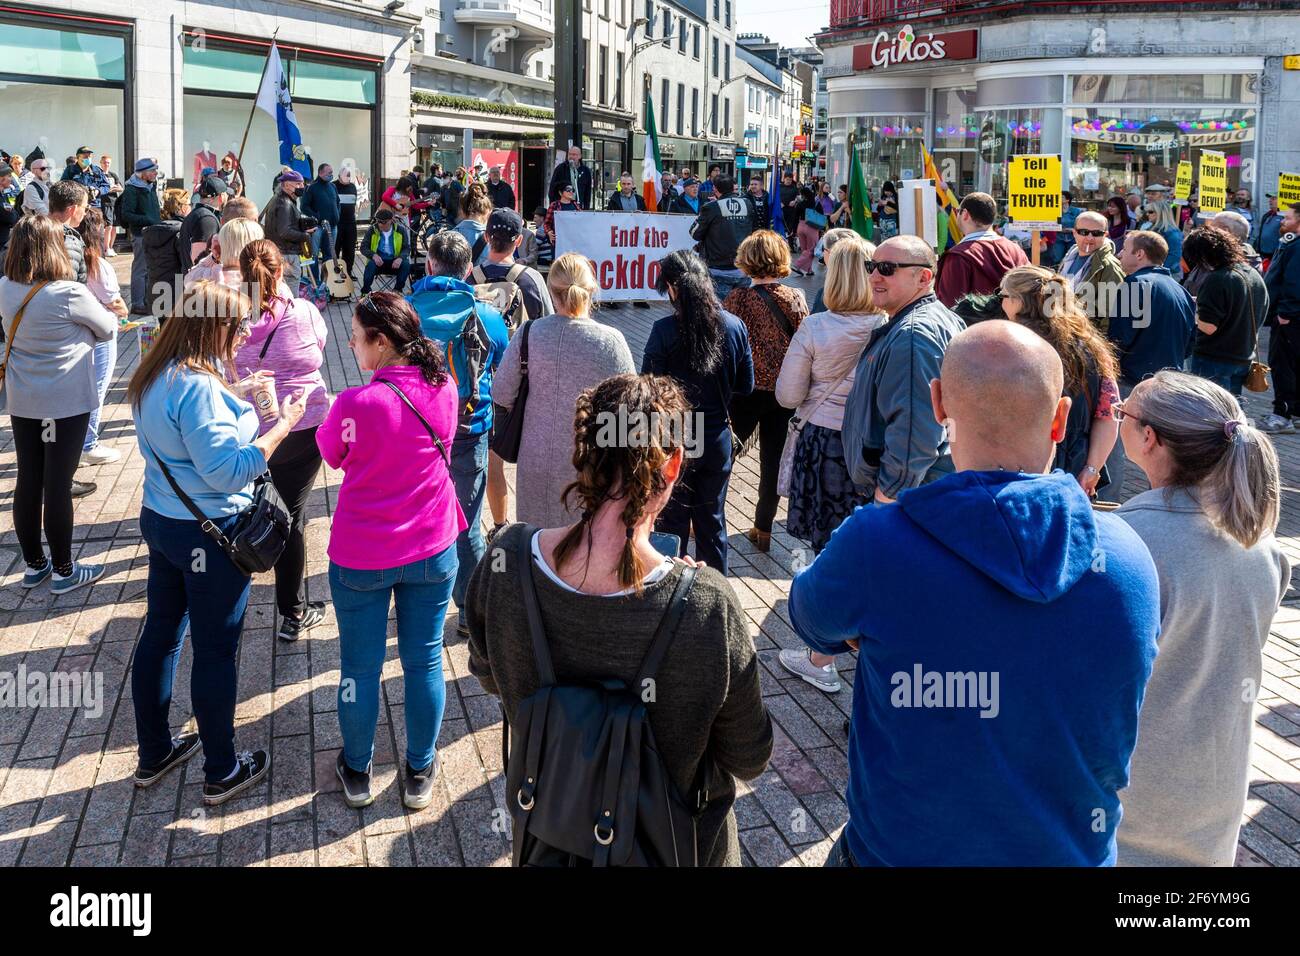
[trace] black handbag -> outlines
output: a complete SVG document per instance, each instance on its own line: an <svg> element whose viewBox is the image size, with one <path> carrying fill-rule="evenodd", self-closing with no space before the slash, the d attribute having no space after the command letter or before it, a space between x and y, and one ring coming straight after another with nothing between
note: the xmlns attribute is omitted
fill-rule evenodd
<svg viewBox="0 0 1300 956"><path fill-rule="evenodd" d="M200 511L193 501L180 487L161 458L154 452L154 457L173 491L200 524L200 528L216 542L240 571L249 576L271 570L285 550L292 524L287 506L267 473L255 479L252 503L240 512L228 536Z"/></svg>
<svg viewBox="0 0 1300 956"><path fill-rule="evenodd" d="M528 354L528 337L532 322L525 322L520 345L520 371L521 377L515 403L511 409L507 411L498 406L494 409L495 421L490 447L504 462L517 463L523 434L525 411L529 389Z"/></svg>

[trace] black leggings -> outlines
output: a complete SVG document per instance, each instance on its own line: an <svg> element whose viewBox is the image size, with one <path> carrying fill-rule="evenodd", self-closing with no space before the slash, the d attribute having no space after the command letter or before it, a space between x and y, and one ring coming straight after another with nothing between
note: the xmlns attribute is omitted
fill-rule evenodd
<svg viewBox="0 0 1300 956"><path fill-rule="evenodd" d="M72 561L73 506L71 492L74 474L79 462L90 416L89 412L66 418L44 420L12 416L11 420L18 470L13 500L13 522L24 560L33 567L44 566L45 556L41 540L42 508L44 504L44 527L52 561L56 567L67 567Z"/></svg>
<svg viewBox="0 0 1300 956"><path fill-rule="evenodd" d="M354 265L357 236L357 223L353 221L341 221L338 227L335 243L335 250L336 258L342 259L347 272L351 276Z"/></svg>
<svg viewBox="0 0 1300 956"><path fill-rule="evenodd" d="M779 504L777 484L780 461L786 438L787 425L795 410L785 408L776 401L774 392L756 390L750 394L733 398L731 409L732 422L737 442L743 444L758 430L760 461L759 492L755 509L754 528L770 534Z"/></svg>
<svg viewBox="0 0 1300 956"><path fill-rule="evenodd" d="M305 506L322 462L316 439L317 427L291 432L276 449L268 463L274 485L289 509L292 523L287 545L274 568L277 606L282 617L301 618L306 608L305 581Z"/></svg>

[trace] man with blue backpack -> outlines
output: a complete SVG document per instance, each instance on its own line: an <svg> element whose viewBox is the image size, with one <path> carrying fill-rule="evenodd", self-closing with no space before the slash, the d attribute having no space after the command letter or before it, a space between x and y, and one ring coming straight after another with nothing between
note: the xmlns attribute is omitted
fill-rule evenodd
<svg viewBox="0 0 1300 956"><path fill-rule="evenodd" d="M499 310L476 296L474 287L465 281L472 267L471 246L461 234L449 230L429 235L426 257L427 275L416 282L408 299L419 317L424 334L442 348L450 374L458 386L460 413L456 436L451 449L450 469L457 496L468 525L456 541L459 567L452 597L459 608L463 607L469 580L486 547L480 523L488 471L488 445L493 423L492 378L506 350L509 338L506 323ZM468 634L462 613L459 631Z"/></svg>

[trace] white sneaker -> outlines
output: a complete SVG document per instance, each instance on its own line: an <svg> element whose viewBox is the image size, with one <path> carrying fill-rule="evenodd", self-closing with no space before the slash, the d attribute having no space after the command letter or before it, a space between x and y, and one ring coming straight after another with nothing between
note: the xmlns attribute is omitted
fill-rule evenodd
<svg viewBox="0 0 1300 956"><path fill-rule="evenodd" d="M1294 425L1290 419L1276 414L1270 414L1258 421L1258 428L1265 433L1276 434L1294 434L1296 430Z"/></svg>
<svg viewBox="0 0 1300 956"><path fill-rule="evenodd" d="M100 442L88 451L83 451L80 460L81 465L100 465L119 461L122 457L121 452Z"/></svg>
<svg viewBox="0 0 1300 956"><path fill-rule="evenodd" d="M118 255L114 249L110 248L105 254L105 257L110 258L114 258Z"/></svg>
<svg viewBox="0 0 1300 956"><path fill-rule="evenodd" d="M825 667L818 667L811 662L811 652L806 649L787 649L779 652L779 662L787 671L801 678L823 692L830 693L838 692L841 688L838 672L833 661Z"/></svg>

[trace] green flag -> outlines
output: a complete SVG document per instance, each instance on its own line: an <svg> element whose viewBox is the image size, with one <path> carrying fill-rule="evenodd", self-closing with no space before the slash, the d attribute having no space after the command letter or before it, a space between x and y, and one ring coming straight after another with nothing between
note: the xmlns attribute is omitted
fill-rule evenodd
<svg viewBox="0 0 1300 956"><path fill-rule="evenodd" d="M870 202L857 150L851 142L850 146L851 160L849 182L849 194L852 229L863 238L869 241L873 241L873 220L870 209Z"/></svg>

